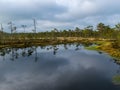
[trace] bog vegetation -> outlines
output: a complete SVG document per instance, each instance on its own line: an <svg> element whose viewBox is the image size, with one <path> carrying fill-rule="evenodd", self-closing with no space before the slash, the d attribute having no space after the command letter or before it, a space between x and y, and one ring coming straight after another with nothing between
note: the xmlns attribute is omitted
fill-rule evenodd
<svg viewBox="0 0 120 90"><path fill-rule="evenodd" d="M117 24L113 27L108 26L110 25L106 25L103 23L98 23L96 27L96 29L92 26L88 26L83 29L81 29L78 27L76 27L73 31L72 29L66 30L59 30L56 28L50 31L41 32L37 32L36 27L36 21L34 18L33 23L34 28L30 31L34 31L31 33L26 33L27 25L21 25L21 28L23 28L24 32L18 33L17 28L12 22L9 22L8 25L10 32L11 33L6 32L4 29L3 25L1 23L0 36L0 48L9 47L22 47L26 46L41 45L55 44L64 43L80 42L89 43L96 43L98 45L97 48L98 49L103 50L109 53L111 53L109 54L116 57L120 57L120 23Z"/></svg>
<svg viewBox="0 0 120 90"><path fill-rule="evenodd" d="M111 40L116 40L118 44L120 41L120 23L119 23L113 27L112 28L108 25L102 24L104 23L100 23L95 27L97 27L95 31L95 29L93 30L94 27L92 26L88 26L83 29L81 29L78 27L77 26L74 30L68 29L70 30L59 30L56 28L54 28L54 29L50 31L40 32L36 32L36 24L34 20L34 26L33 33L26 33L25 30L27 29L27 25L21 25L22 29L23 27L24 32L18 33L17 32L17 27L13 26L13 23L12 22L8 23L9 27L11 33L4 32L6 31L4 29L1 23L0 38L0 44L5 44L10 41L11 43L17 41L21 41L21 42L25 40L23 39L29 40L34 39L38 39L38 40L42 39L46 40L50 39L51 40L60 39L64 39L64 40L69 37L72 39L77 38L75 39L79 39L78 40L82 38L82 39L86 38L84 39L102 39L100 40L104 39Z"/></svg>

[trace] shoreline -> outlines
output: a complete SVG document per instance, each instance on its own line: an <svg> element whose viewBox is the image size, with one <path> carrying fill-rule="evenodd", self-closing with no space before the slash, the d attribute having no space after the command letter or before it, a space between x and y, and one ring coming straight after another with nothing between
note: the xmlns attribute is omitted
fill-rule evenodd
<svg viewBox="0 0 120 90"><path fill-rule="evenodd" d="M114 43L116 42L108 41L99 41L95 42L97 44L94 46L86 47L86 49L90 50L94 50L103 51L107 53L111 56L113 57L114 61L118 64L120 64L120 48L114 48Z"/></svg>
<svg viewBox="0 0 120 90"><path fill-rule="evenodd" d="M89 38L73 37L57 37L55 38L47 38L31 39L27 39L29 38L23 39L16 39L8 40L4 40L4 43L3 41L1 45L0 43L0 49L5 48L15 47L16 48L21 48L33 46L42 46L53 45L62 44L73 43L77 42L75 43L80 43L88 45L94 43L96 44L96 46L86 47L86 49L93 50L99 50L103 51L116 58L120 58L120 50L118 48L114 48L113 45L115 42L115 40L108 39L96 38ZM115 58L115 62L116 61L120 63L120 60L116 60Z"/></svg>

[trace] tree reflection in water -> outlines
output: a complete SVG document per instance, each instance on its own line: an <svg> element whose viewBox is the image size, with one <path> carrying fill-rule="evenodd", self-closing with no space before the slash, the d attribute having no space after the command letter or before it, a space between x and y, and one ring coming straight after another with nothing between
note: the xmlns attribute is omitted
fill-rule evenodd
<svg viewBox="0 0 120 90"><path fill-rule="evenodd" d="M21 55L23 57L28 57L32 55L34 52L35 54L35 60L36 62L38 58L37 53L37 47L30 47L26 48L4 48L0 49L0 57L4 58L2 59L5 60L5 57L8 55L10 55L10 60L13 61L19 58L20 57L21 59Z"/></svg>
<svg viewBox="0 0 120 90"><path fill-rule="evenodd" d="M21 57L25 58L27 57L31 58L32 55L32 60L33 58L34 62L38 62L39 59L40 61L40 55L44 54L44 50L45 52L47 51L51 51L49 52L53 54L51 55L56 55L58 52L58 56L59 55L58 51L62 49L60 49L61 47L61 45L63 49L67 51L67 50L71 50L71 48L77 52L78 50L78 52L83 49L84 49L84 46L82 44L76 43L74 44L68 44L56 45L42 46L37 47L37 46L28 47L22 48L4 48L0 49L0 58L4 60L7 59L8 61L8 57L11 61L14 61L18 59L21 59ZM110 62L113 62L119 65L119 66L115 72L114 77L118 76L116 77L120 76L120 63L117 63L117 60L110 59ZM104 54L104 52L98 51L99 54ZM115 79L117 80L119 79L117 79L115 77L114 82L115 80ZM39 54L38 52L39 50Z"/></svg>
<svg viewBox="0 0 120 90"><path fill-rule="evenodd" d="M0 56L4 57L3 58L4 61L5 59L5 55L6 53L4 49L1 49L0 52Z"/></svg>
<svg viewBox="0 0 120 90"><path fill-rule="evenodd" d="M0 57L4 58L2 59L5 60L6 56L9 55L10 55L10 60L14 61L15 60L19 58L24 57L22 58L33 56L34 57L34 61L37 62L39 60L38 57L39 56L38 53L37 49L40 48L41 50L52 51L53 55L56 55L57 54L59 50L59 46L61 46L62 45L65 50L68 50L71 46L75 48L74 49L75 51L79 51L79 50L83 49L84 45L79 43L72 43L74 44L69 43L71 44L66 44L56 45L42 46L37 46L39 47L35 46L22 48L4 48L0 49ZM99 54L102 54L104 52L98 51ZM117 60L113 60L115 61ZM116 63L118 62L114 62Z"/></svg>
<svg viewBox="0 0 120 90"><path fill-rule="evenodd" d="M5 60L5 56L8 55L10 55L10 60L14 61L15 60L21 57L23 57L23 58L32 56L34 53L34 59L36 63L38 60L38 54L37 49L39 47L34 46L31 47L19 48L4 48L0 49L0 55L3 59L4 60ZM61 45L50 45L48 46L39 46L40 49L43 50L52 51L54 56L55 55L56 55L59 49L59 46ZM84 46L78 43L74 43L76 44L62 44L64 49L66 50L70 49L68 47L74 46L75 50L74 48L75 51L79 50Z"/></svg>

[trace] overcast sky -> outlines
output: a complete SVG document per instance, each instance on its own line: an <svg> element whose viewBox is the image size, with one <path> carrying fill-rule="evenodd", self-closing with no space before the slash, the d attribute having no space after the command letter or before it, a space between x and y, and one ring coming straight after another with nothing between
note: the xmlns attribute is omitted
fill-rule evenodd
<svg viewBox="0 0 120 90"><path fill-rule="evenodd" d="M63 29L72 29L76 27L78 27L82 28L88 25L94 25L94 26L100 22L111 25L118 24L116 23L120 22L120 0L0 0L0 23L3 23L4 27L7 27L7 23L10 21L14 21L13 22L18 28L23 24L27 25L28 29L27 27L26 31L31 31L33 22L32 19L35 18L36 18L37 22L37 31L49 31L54 28ZM21 30L22 32L22 29L18 29ZM5 30L8 31L8 29Z"/></svg>

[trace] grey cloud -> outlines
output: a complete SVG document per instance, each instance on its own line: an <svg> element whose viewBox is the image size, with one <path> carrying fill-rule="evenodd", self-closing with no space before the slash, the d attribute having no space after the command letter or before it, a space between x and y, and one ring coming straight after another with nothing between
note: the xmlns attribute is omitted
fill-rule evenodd
<svg viewBox="0 0 120 90"><path fill-rule="evenodd" d="M120 1L118 0L112 1L114 0L104 0L106 1L100 0L70 0L72 1L66 0L60 0L60 3L58 0L58 3L62 6L66 6L68 9L68 11L59 15L56 15L56 17L64 20L73 20L71 21L84 18L92 16L96 16L96 15L98 16L107 15L105 16L109 15L118 14L120 13L119 11L119 7L118 9Z"/></svg>
<svg viewBox="0 0 120 90"><path fill-rule="evenodd" d="M62 12L65 12L66 9L63 7L58 6L54 3L46 4L48 5L44 4L46 5L41 5L41 2L39 5L39 3L35 5L27 5L22 7L21 5L17 5L19 6L14 5L6 6L6 4L1 6L1 8L3 8L1 11L1 15L6 15L11 19L16 19L14 20L23 19L30 19L34 17L41 19L46 19L50 20L53 19L55 14L58 14Z"/></svg>
<svg viewBox="0 0 120 90"><path fill-rule="evenodd" d="M32 18L36 18L39 23L40 21L40 24L38 26L38 31L45 30L43 31L50 30L51 30L51 28L67 29L68 28L72 29L77 26L81 26L83 27L87 25L95 25L100 22L104 22L104 23L112 25L118 23L119 21L120 12L119 7L120 0L80 0L18 0L20 1L12 0L0 0L1 5L0 6L0 17L1 23L6 23L9 21L13 21L17 22L17 26L21 24L20 22L22 21L27 24L27 23L23 21L27 21L29 25L30 22L29 22ZM31 27L30 25L29 28ZM111 19L112 17L112 21ZM28 29L27 31L29 31Z"/></svg>

